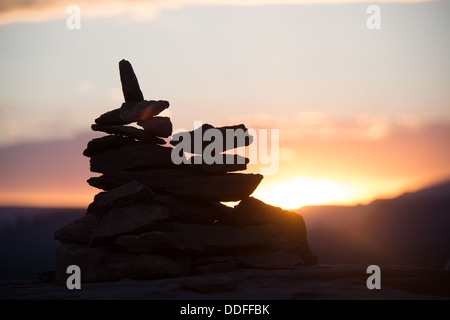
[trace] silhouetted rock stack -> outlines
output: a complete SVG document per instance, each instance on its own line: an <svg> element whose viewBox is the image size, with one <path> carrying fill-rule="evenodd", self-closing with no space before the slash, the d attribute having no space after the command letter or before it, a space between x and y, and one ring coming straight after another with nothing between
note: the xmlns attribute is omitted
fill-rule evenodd
<svg viewBox="0 0 450 320"><path fill-rule="evenodd" d="M157 116L160 112L169 107L168 101L148 101L144 99L130 62L123 60L119 64L120 74L125 101L120 108L107 112L96 119L92 129L110 134L89 142L84 155L90 158L91 171L102 173L100 177L90 178L87 183L104 191L96 195L85 216L56 231L54 237L62 243L56 253L56 278L58 283L64 285L67 277L66 269L70 265L79 265L83 282L115 280L124 278L141 279L182 276L191 274L224 272L238 268L284 269L303 264L315 264L317 260L310 250L306 240L306 229L303 219L300 215L267 205L249 196L260 183L262 176L258 174L228 173L245 169L249 160L236 155L223 155L223 164L210 164L201 157L201 153L210 144L203 141L201 146L192 144L188 151L194 154L190 163L174 164L171 157L173 146L165 146L165 139L172 135L172 124L169 118ZM245 140L234 140L233 148L250 144L252 139L244 125L218 128L224 137L224 151L231 148L225 141L225 129L241 129L245 134ZM234 209L224 205L219 201L234 201L243 200ZM206 124L189 133L193 138L199 130L205 131L213 126ZM136 121L143 129L127 125ZM173 135L171 145L176 145L181 141L175 141Z"/></svg>

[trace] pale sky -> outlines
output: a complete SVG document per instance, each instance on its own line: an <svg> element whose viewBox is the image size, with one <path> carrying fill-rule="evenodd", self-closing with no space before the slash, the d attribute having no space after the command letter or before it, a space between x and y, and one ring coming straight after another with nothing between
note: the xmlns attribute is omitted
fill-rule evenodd
<svg viewBox="0 0 450 320"><path fill-rule="evenodd" d="M65 7L61 7L63 18L33 23L13 23L0 26L0 116L0 145L23 141L65 136L86 130L96 116L119 105L122 101L118 71L118 61L125 57L133 64L146 99L167 99L171 104L170 112L175 126L192 126L195 119L217 123L226 122L226 118L258 113L291 117L301 112L319 112L332 116L355 118L361 113L395 119L405 115L427 120L450 120L450 36L449 1L406 4L379 3L381 10L381 30L367 30L367 3L303 5L223 6L182 6L178 9L161 10L154 20L137 23L124 14L106 18L85 18L81 5L81 30L67 30Z"/></svg>
<svg viewBox="0 0 450 320"><path fill-rule="evenodd" d="M176 128L192 129L195 120L219 126L244 123L249 127L280 129L281 164L279 177L265 177L264 184L293 174L351 181L355 185L371 185L370 197L414 187L450 175L446 144L449 138L450 114L450 1L349 2L285 1L283 5L274 5L272 1L249 1L250 5L224 5L225 1L135 1L129 6L118 0L109 5L104 1L2 1L0 11L0 160L5 158L15 145L81 137L89 132L91 123L102 113L121 106L122 101L118 64L122 58L132 62L145 98L168 100L171 105L167 112ZM6 190L22 171L16 160L9 158L0 169L0 193ZM66 25L68 4L80 5L81 12L81 30L69 30ZM381 30L369 30L366 25L369 15L366 11L369 4L377 4L381 10ZM364 152L366 166L357 166L358 152ZM14 197L20 202L23 185L17 185ZM402 154L402 147L408 139L414 139ZM83 200L91 197L94 191L83 192ZM377 173L377 168L385 168L386 176ZM335 158L342 161L327 164L326 160ZM51 190L63 190L56 183ZM47 172L39 167L32 172ZM88 161L79 167L88 169ZM370 149L361 150L366 142ZM12 199L9 193L1 199ZM318 163L328 166L322 169Z"/></svg>

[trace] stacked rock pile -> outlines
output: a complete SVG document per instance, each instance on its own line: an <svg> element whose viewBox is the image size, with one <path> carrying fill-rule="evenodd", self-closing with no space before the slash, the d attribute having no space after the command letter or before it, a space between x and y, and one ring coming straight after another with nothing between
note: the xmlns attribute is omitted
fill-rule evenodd
<svg viewBox="0 0 450 320"><path fill-rule="evenodd" d="M59 284L64 284L68 275L66 271L69 265L79 265L83 282L116 280L124 278L139 279L182 276L192 274L224 272L238 268L284 269L303 264L314 264L318 262L307 245L305 223L300 215L270 206L250 196L263 178L260 174L229 173L246 169L248 159L235 155L220 153L221 162L212 163L201 156L213 141L199 141L194 138L209 129L216 129L223 137L223 151L249 145L252 139L244 125L216 128L206 124L187 134L172 135L172 124L170 118L157 115L170 106L167 101L145 101L130 62L123 60L119 64L120 74L125 101L120 108L108 112L97 118L92 126L92 130L104 132L108 135L90 141L84 153L90 160L91 171L103 174L88 180L89 184L104 191L97 194L87 210L86 215L55 232L55 238L61 242L56 254L56 279ZM173 150L188 137L192 138L177 158L184 161L173 161ZM244 140L233 137L230 143L225 133L231 130L244 134ZM239 205L233 208L223 205L221 201L240 201ZM193 154L190 158L186 158L185 152ZM142 127L130 126L133 122ZM172 136L170 144L166 140Z"/></svg>

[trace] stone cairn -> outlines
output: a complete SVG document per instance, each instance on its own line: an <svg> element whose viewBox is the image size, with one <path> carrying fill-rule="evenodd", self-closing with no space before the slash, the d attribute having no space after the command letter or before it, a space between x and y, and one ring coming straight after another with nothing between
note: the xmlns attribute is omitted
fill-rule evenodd
<svg viewBox="0 0 450 320"><path fill-rule="evenodd" d="M56 282L64 286L66 282L68 265L80 266L82 282L106 281L124 279L145 279L225 272L238 268L277 269L288 269L305 264L317 264L317 259L310 250L306 238L306 226L301 215L268 205L250 196L263 178L260 174L228 173L246 169L248 159L237 161L240 156L223 154L224 159L234 157L233 165L224 160L222 164L207 164L203 161L192 160L202 155L193 155L191 164L174 164L171 158L175 137L169 147L164 139L172 136L172 124L170 118L157 115L170 106L167 101L145 101L132 67L128 61L122 60L119 64L120 75L125 101L120 108L108 112L97 118L92 126L92 130L104 132L108 135L90 141L83 154L90 158L90 170L103 175L88 179L89 184L104 191L97 194L87 210L86 215L55 232L54 237L61 242L56 252ZM249 145L252 139L244 125L217 128L223 133L228 129L243 129L246 134L244 145ZM233 209L219 202L241 200ZM188 134L194 137L196 130L205 130L214 127L206 124ZM127 125L135 122L144 129ZM202 151L208 143L202 142ZM192 142L191 153L196 150Z"/></svg>

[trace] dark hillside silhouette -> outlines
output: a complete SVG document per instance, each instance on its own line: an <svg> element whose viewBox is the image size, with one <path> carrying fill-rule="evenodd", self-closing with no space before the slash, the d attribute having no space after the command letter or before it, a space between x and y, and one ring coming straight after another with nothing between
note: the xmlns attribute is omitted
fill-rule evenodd
<svg viewBox="0 0 450 320"><path fill-rule="evenodd" d="M368 205L351 207L341 206L311 206L296 210L304 216L308 229L308 239L312 249L318 255L320 263L330 263L334 264L349 263L386 263L425 267L434 267L441 268L445 266L450 257L450 182L446 182L392 199L384 199L376 200Z"/></svg>

